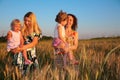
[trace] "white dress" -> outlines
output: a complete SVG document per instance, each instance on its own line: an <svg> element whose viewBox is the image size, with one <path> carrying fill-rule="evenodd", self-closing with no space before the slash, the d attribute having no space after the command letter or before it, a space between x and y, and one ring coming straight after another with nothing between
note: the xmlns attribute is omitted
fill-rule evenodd
<svg viewBox="0 0 120 80"><path fill-rule="evenodd" d="M60 25L62 24L57 24L54 31L54 38L59 38L58 33L58 27L59 25L62 29L62 36L65 37L65 30L64 26Z"/></svg>
<svg viewBox="0 0 120 80"><path fill-rule="evenodd" d="M10 30L11 34L12 32L12 38L11 36L10 40L7 41L7 50L9 53L10 50L15 48L19 46L20 44L20 32L21 31L17 32Z"/></svg>

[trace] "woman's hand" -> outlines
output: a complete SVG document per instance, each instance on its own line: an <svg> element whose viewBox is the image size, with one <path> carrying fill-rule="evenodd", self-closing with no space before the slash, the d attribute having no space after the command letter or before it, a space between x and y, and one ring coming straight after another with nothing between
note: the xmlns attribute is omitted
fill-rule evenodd
<svg viewBox="0 0 120 80"><path fill-rule="evenodd" d="M16 48L11 50L11 52L16 53L14 54L21 52L22 51L20 47L18 47Z"/></svg>

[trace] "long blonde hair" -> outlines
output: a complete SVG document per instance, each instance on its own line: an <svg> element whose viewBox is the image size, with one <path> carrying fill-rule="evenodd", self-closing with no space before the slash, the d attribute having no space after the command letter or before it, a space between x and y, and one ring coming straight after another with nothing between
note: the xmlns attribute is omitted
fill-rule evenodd
<svg viewBox="0 0 120 80"><path fill-rule="evenodd" d="M34 30L32 31L38 34L42 33L40 28L37 22L35 14L33 12L29 12L25 14L24 19L24 21L26 17L30 18L31 20L31 28ZM23 36L25 36L29 35L27 27L24 23L23 25L22 32Z"/></svg>

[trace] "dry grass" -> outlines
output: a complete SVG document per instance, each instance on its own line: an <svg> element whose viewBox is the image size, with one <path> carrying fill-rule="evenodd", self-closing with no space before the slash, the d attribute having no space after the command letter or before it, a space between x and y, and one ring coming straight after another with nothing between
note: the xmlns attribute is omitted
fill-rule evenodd
<svg viewBox="0 0 120 80"><path fill-rule="evenodd" d="M39 63L39 71L32 73L31 73L25 77L22 78L17 68L12 69L7 65L6 64L5 60L7 52L6 51L6 43L0 43L0 76L1 74L0 80L11 80L9 79L16 80L25 80L23 79L30 80L34 80L32 79L36 78L36 80L120 80L120 43L120 39L106 39L102 40L83 40L79 41L79 45L77 51L74 52L75 57L79 60L80 64L76 67L78 67L76 71L75 67L69 66L63 69L54 68L54 58L52 45L52 41L42 41L36 46L37 48L37 56Z"/></svg>

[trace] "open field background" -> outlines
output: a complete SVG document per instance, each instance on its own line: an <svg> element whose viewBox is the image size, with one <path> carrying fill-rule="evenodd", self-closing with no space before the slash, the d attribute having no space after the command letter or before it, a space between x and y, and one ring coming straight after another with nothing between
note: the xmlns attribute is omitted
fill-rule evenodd
<svg viewBox="0 0 120 80"><path fill-rule="evenodd" d="M32 78L36 77L37 80L74 80L120 80L120 38L116 38L118 39L105 39L87 40L79 40L79 45L77 51L74 52L75 57L79 60L80 64L79 63L77 72L73 67L67 67L65 71L61 72L62 74L60 77L59 73L60 75L60 71L57 69L53 69L54 58L52 45L52 40L41 40L37 46L37 56L39 63L39 70L37 74L36 72L34 77L31 77L31 75L26 76L26 78L24 79L31 80L32 80ZM1 42L0 45L0 80L24 80L18 72L18 70L16 69L12 72L9 71L11 70L9 67L6 63L5 61L7 52L6 51L6 42Z"/></svg>

